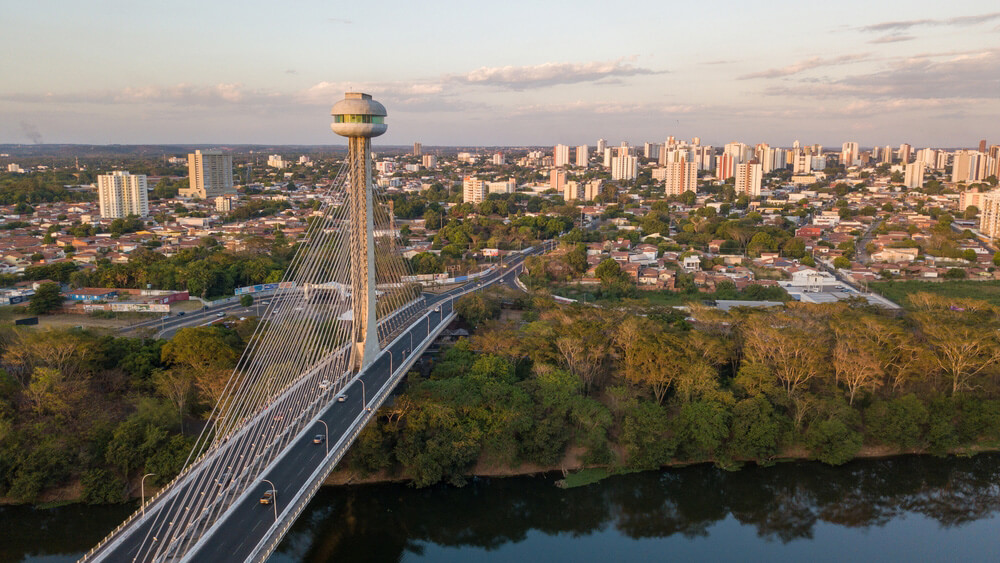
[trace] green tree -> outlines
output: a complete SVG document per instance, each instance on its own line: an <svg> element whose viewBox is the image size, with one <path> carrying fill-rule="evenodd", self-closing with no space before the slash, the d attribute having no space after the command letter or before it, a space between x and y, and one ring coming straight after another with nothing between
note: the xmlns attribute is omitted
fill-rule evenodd
<svg viewBox="0 0 1000 563"><path fill-rule="evenodd" d="M860 433L854 430L838 419L830 419L821 421L811 424L806 434L806 443L810 450L813 458L831 465L839 465L845 463L854 457L862 446L862 437Z"/></svg>
<svg viewBox="0 0 1000 563"><path fill-rule="evenodd" d="M727 445L730 455L738 459L751 459L765 462L776 454L781 436L784 430L782 417L777 414L771 404L765 397L759 395L738 402L733 409L732 431Z"/></svg>
<svg viewBox="0 0 1000 563"><path fill-rule="evenodd" d="M250 294L244 294L240 296L239 302L242 307L248 307L252 306L254 302L254 297Z"/></svg>
<svg viewBox="0 0 1000 563"><path fill-rule="evenodd" d="M46 314L56 310L62 307L63 300L60 285L53 282L49 282L41 285L30 298L30 302L28 308L28 312L32 314Z"/></svg>
<svg viewBox="0 0 1000 563"><path fill-rule="evenodd" d="M873 404L865 412L865 426L868 434L880 443L893 445L905 449L914 448L922 444L929 418L929 411L920 399L913 394L909 394L903 397L894 399L888 402L880 401Z"/></svg>
<svg viewBox="0 0 1000 563"><path fill-rule="evenodd" d="M849 259L843 256L837 256L833 261L833 266L838 269L848 269L851 267L851 263Z"/></svg>
<svg viewBox="0 0 1000 563"><path fill-rule="evenodd" d="M724 405L714 401L706 400L694 400L683 405L676 422L679 441L679 449L687 459L703 459L712 456L721 445L729 432L729 419L731 415Z"/></svg>

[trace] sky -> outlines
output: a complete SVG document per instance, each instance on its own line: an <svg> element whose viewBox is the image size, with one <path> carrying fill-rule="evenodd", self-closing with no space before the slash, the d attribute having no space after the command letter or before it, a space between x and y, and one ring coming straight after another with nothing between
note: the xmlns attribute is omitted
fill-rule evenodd
<svg viewBox="0 0 1000 563"><path fill-rule="evenodd" d="M329 109L347 90L368 92L387 107L388 131L374 144L504 146L571 144L661 142L669 136L717 145L732 141L789 146L796 140L833 146L849 140L865 146L908 143L918 147L975 147L981 138L1000 144L1000 4L993 0L940 0L712 2L471 1L217 1L2 0L0 26L0 143L68 143L345 144L329 130Z"/></svg>

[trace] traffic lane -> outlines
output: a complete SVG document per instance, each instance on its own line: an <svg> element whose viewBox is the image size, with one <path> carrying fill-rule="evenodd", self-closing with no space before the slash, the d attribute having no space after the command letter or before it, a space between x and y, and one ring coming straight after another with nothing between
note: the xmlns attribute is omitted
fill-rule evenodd
<svg viewBox="0 0 1000 563"><path fill-rule="evenodd" d="M229 510L236 510L220 526L212 541L200 549L193 557L194 561L246 560L274 522L274 506L260 505L259 498L271 487L260 480L250 487L257 488L259 494L252 494ZM295 493L309 484L308 479L326 458L326 446L312 443L313 432L306 432L303 436L265 477L275 484L279 515L287 507L280 504L284 500L290 500ZM329 425L334 444L353 429L353 422L362 411L363 397L357 384L353 384L343 391L347 396L343 403L333 401L321 418ZM382 354L359 379L365 382L366 391L364 399L370 401L372 397L390 378L389 366L396 367L391 356ZM413 333L414 345L424 340L427 334L426 322L416 322L390 349L396 354L409 349L409 333ZM449 307L445 306L438 312L431 312L431 328L438 326ZM323 425L315 423L316 433L320 433Z"/></svg>

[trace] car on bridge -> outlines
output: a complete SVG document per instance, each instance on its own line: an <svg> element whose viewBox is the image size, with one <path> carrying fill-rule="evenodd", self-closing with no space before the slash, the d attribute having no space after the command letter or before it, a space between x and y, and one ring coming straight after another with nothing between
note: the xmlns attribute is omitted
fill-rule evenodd
<svg viewBox="0 0 1000 563"><path fill-rule="evenodd" d="M273 490L267 490L262 496L259 501L259 503L265 505L271 505L274 499L274 495L275 491Z"/></svg>
<svg viewBox="0 0 1000 563"><path fill-rule="evenodd" d="M327 390L331 387L331 383L328 379L324 379L319 383L318 387L323 390Z"/></svg>
<svg viewBox="0 0 1000 563"><path fill-rule="evenodd" d="M229 472L224 472L216 481L217 486L224 487L228 485L232 480L232 474Z"/></svg>
<svg viewBox="0 0 1000 563"><path fill-rule="evenodd" d="M316 434L313 439L313 443L316 444L322 444L324 441L324 435L320 434Z"/></svg>
<svg viewBox="0 0 1000 563"><path fill-rule="evenodd" d="M338 396L337 397L337 402L345 402L347 398L347 396L346 394L342 394Z"/></svg>

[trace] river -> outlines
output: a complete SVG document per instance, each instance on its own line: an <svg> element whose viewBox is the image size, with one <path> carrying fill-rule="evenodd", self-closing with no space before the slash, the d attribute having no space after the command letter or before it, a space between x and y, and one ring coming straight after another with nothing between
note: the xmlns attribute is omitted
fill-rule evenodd
<svg viewBox="0 0 1000 563"><path fill-rule="evenodd" d="M563 491L553 485L558 476L474 479L462 488L443 486L417 490L402 483L322 488L271 558L272 563L333 561L574 561L647 560L974 561L1000 561L1000 538L994 517L1000 508L1000 453L968 458L905 457L880 460L859 460L836 468L814 463L793 463L728 472L706 465L613 477L592 485ZM129 513L129 506L95 507L75 505L46 510L21 507L0 507L0 561L73 561Z"/></svg>

